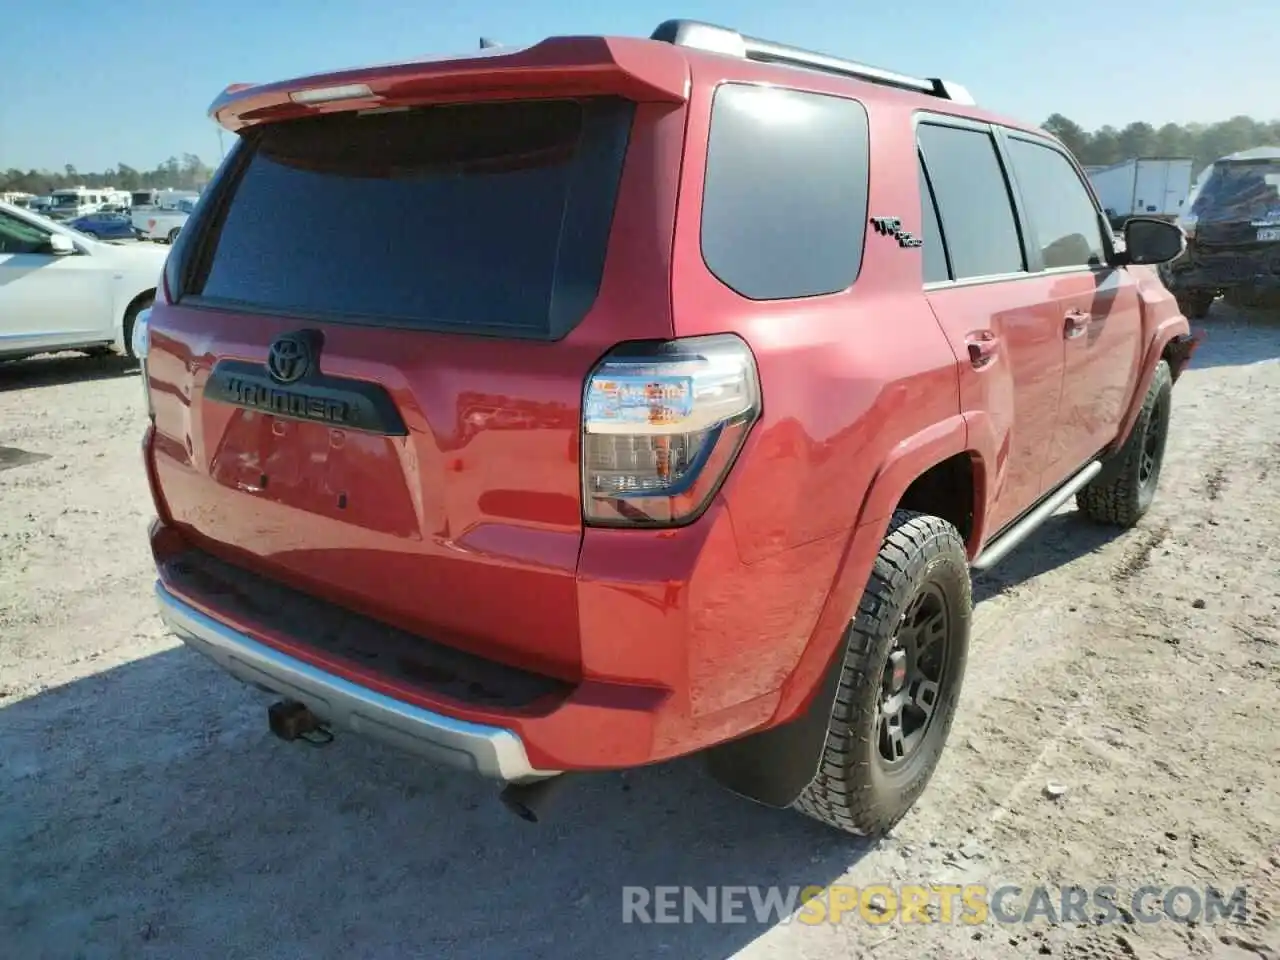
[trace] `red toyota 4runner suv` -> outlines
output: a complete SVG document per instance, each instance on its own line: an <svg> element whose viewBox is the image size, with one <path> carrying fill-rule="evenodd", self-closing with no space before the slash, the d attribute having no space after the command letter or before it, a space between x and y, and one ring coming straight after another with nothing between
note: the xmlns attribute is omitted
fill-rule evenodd
<svg viewBox="0 0 1280 960"><path fill-rule="evenodd" d="M562 773L625 768L701 752L717 780L739 794L862 834L886 831L912 806L935 768L957 707L970 633L970 570L990 567L1072 496L1088 518L1129 527L1151 504L1168 433L1171 389L1195 347L1185 319L1151 265L1178 257L1186 241L1176 225L1133 217L1120 248L1075 160L1044 132L981 111L956 84L900 75L689 21L667 21L649 38L556 37L526 48L227 88L210 113L239 137L169 256L155 304L139 334L151 415L143 450L157 517L151 532L161 613L176 635L236 676L284 697L269 710L272 729L287 739L351 730L501 782L509 806L533 820Z"/></svg>

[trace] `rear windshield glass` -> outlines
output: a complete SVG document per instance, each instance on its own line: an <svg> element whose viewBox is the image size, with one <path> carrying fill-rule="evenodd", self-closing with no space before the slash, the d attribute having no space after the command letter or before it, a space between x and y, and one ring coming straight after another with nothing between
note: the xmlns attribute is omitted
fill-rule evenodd
<svg viewBox="0 0 1280 960"><path fill-rule="evenodd" d="M597 294L632 112L630 103L603 98L440 106L368 115L340 114L268 125L242 139L251 156L241 166L220 223L210 224L215 239L184 289L211 304L341 321L543 337L561 337L581 319Z"/></svg>
<svg viewBox="0 0 1280 960"><path fill-rule="evenodd" d="M1270 161L1218 162L1192 203L1192 213L1201 221L1280 220L1280 159Z"/></svg>

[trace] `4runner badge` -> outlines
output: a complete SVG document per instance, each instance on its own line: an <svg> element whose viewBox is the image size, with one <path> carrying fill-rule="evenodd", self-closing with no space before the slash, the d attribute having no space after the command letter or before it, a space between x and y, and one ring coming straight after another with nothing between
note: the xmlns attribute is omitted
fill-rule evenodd
<svg viewBox="0 0 1280 960"><path fill-rule="evenodd" d="M923 245L923 240L902 229L901 219L894 217L872 217L871 222L878 234L891 236L896 239L901 247L919 247Z"/></svg>

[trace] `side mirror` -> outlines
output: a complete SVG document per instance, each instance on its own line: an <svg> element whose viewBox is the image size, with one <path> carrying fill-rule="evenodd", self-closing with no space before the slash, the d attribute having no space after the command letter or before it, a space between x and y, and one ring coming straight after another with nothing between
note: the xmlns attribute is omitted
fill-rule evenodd
<svg viewBox="0 0 1280 960"><path fill-rule="evenodd" d="M69 238L61 234L54 233L49 236L48 245L48 251L55 256L64 256L74 254L76 250L75 246Z"/></svg>
<svg viewBox="0 0 1280 960"><path fill-rule="evenodd" d="M1132 217L1127 220L1123 229L1125 246L1124 259L1127 264L1151 265L1177 260L1186 250L1186 236L1181 227L1174 223L1152 217Z"/></svg>

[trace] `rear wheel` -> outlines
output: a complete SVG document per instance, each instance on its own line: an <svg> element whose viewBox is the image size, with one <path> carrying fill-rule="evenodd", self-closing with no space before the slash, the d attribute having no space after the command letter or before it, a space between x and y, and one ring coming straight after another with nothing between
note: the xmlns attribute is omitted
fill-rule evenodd
<svg viewBox="0 0 1280 960"><path fill-rule="evenodd" d="M180 233L180 228L175 227L170 230L167 236L167 242L171 244L175 243Z"/></svg>
<svg viewBox="0 0 1280 960"><path fill-rule="evenodd" d="M1107 471L1077 493L1077 508L1095 522L1122 527L1133 527L1148 510L1154 498L1162 467L1170 423L1172 380L1169 364L1162 359L1157 366L1141 410L1128 439Z"/></svg>
<svg viewBox="0 0 1280 960"><path fill-rule="evenodd" d="M898 510L892 519L854 619L846 630L841 676L818 773L794 804L796 809L831 826L855 834L881 834L892 828L910 809L931 779L953 722L965 668L972 601L967 557L963 540L952 524L933 516Z"/></svg>

